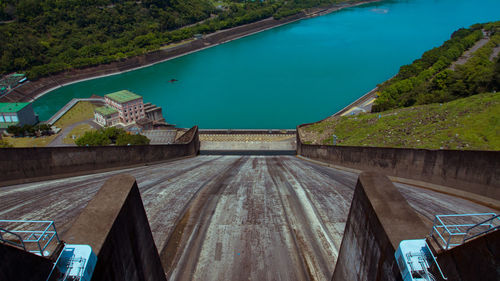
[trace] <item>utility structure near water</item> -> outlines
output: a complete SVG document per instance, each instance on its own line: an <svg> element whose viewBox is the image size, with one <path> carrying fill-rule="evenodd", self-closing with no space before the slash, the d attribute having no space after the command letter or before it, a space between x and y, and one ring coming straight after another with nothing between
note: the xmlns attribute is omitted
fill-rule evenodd
<svg viewBox="0 0 500 281"><path fill-rule="evenodd" d="M124 127L130 126L135 124L139 125L144 129L150 129L155 125L167 125L163 117L161 107L158 107L149 103L144 104L143 97L127 90L123 90L111 93L104 96L105 106L96 108L94 112L94 118L95 122L103 126L113 126L120 125Z"/></svg>
<svg viewBox="0 0 500 281"><path fill-rule="evenodd" d="M145 117L143 99L142 97L127 90L123 90L105 95L105 101L106 105L95 109L95 121L104 126L112 126L120 123L124 125L128 125L136 122L136 121Z"/></svg>
<svg viewBox="0 0 500 281"><path fill-rule="evenodd" d="M0 131L5 130L10 126L34 125L38 122L38 118L35 114L32 107L31 103L0 103Z"/></svg>

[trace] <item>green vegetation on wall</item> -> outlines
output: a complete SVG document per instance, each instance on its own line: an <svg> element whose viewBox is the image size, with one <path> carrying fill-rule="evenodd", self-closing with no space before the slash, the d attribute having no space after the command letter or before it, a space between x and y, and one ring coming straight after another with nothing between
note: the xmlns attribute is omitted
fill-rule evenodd
<svg viewBox="0 0 500 281"><path fill-rule="evenodd" d="M137 1L115 0L2 0L0 4L0 42L0 73L27 72L29 78L33 79L73 68L103 64L155 50L166 44L190 38L199 33L204 34L256 21L273 16L280 18L297 13L302 9L346 1L344 0L285 0L263 1L223 0L219 1L209 0L149 0Z"/></svg>
<svg viewBox="0 0 500 281"><path fill-rule="evenodd" d="M442 46L433 49L424 53L422 57L411 64L401 67L400 72L393 78L379 85L379 95L374 104L371 112L378 112L391 109L415 105L449 101L481 93L500 90L500 57L492 58L493 50L500 45L500 22L484 24L477 24L467 29L461 29L453 33L450 40L446 41ZM462 65L456 65L454 70L450 67L465 51L473 46L484 37L483 30L489 37L488 43L471 54L470 58Z"/></svg>

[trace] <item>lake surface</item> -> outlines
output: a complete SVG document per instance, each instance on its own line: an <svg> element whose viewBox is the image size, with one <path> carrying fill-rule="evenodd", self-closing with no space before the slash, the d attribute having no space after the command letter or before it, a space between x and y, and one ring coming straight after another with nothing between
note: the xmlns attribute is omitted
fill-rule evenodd
<svg viewBox="0 0 500 281"><path fill-rule="evenodd" d="M117 75L82 82L62 87L47 94L34 102L34 108L42 120L46 120L70 100L75 97L88 97L93 94L102 95L123 89L127 89L143 96L145 102L151 102L162 107L167 122L182 127L198 125L202 128L294 128L299 124L317 121L335 113L398 72L400 65L409 64L427 50L440 45L449 38L452 32L461 27L467 27L475 23L500 20L500 0L407 0L402 1L385 1L342 10L325 16L303 20L145 68ZM180 81L173 83L167 82L173 78Z"/></svg>

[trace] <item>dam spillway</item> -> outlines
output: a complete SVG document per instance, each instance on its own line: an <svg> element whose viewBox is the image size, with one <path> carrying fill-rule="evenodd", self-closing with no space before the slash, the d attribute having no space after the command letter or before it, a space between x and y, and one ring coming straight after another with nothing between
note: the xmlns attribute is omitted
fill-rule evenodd
<svg viewBox="0 0 500 281"><path fill-rule="evenodd" d="M171 280L238 280L247 275L251 280L330 280L334 269L358 174L320 165L291 156L199 156L165 163L90 175L26 184L2 187L0 195L0 216L5 219L34 219L45 218L54 220L60 233L64 234L74 220L110 176L124 173L132 175L136 178L156 246L165 266L168 255L168 244L174 242L173 231L183 229L181 239L185 239L185 246L177 250L179 259L170 263L167 273ZM455 197L403 184L395 184L398 189L420 217L430 224L435 214L473 213L492 212L489 208ZM183 219L193 223L179 229Z"/></svg>

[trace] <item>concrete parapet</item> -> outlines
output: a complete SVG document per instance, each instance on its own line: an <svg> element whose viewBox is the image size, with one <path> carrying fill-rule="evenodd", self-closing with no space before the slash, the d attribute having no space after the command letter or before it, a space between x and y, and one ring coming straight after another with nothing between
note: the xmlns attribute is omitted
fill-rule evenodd
<svg viewBox="0 0 500 281"><path fill-rule="evenodd" d="M166 145L120 146L76 147L30 148L0 148L0 186L16 184L85 174L164 161L181 157L198 155L199 149L198 129L196 125L186 133L187 135L181 143Z"/></svg>
<svg viewBox="0 0 500 281"><path fill-rule="evenodd" d="M426 182L449 187L495 200L500 200L500 151L472 151L450 150L438 150L395 148L339 146L327 145L311 145L302 143L297 133L297 154L309 158L320 161L360 170L378 172L386 175Z"/></svg>
<svg viewBox="0 0 500 281"><path fill-rule="evenodd" d="M92 279L94 281L104 280L109 281L140 281L144 280L159 281L166 280L165 276L154 241L138 188L134 177L127 175L118 175L109 179L102 187L79 216L68 231L63 235L63 240L70 244L89 244L98 258Z"/></svg>
<svg viewBox="0 0 500 281"><path fill-rule="evenodd" d="M428 233L428 229L424 223L409 205L401 194L387 177L376 173L368 172L363 172L359 177L355 190L348 217L340 249L339 255L333 276L331 281L352 281L361 280L365 281L376 280L403 280L394 256L401 240L412 239L423 239Z"/></svg>

